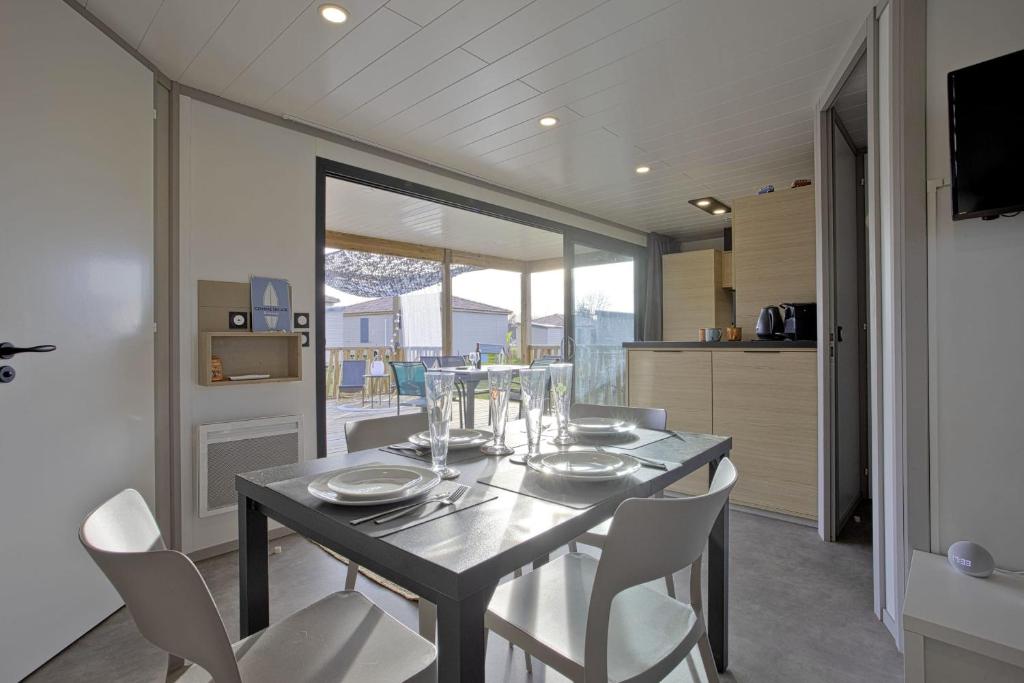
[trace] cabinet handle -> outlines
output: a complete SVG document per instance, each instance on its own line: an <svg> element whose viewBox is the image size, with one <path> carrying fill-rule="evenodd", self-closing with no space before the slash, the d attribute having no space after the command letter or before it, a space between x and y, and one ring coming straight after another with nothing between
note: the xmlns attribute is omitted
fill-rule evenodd
<svg viewBox="0 0 1024 683"><path fill-rule="evenodd" d="M675 350L653 350L654 353L681 353L682 351L677 349Z"/></svg>
<svg viewBox="0 0 1024 683"><path fill-rule="evenodd" d="M780 353L783 351L779 350L766 349L752 350L744 349L743 352L746 353Z"/></svg>

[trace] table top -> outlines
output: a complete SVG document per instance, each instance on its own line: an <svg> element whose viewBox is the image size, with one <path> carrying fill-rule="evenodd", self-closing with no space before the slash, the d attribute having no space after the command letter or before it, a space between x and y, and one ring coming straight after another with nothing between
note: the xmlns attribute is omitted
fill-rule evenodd
<svg viewBox="0 0 1024 683"><path fill-rule="evenodd" d="M906 630L1019 666L1024 668L1024 577L997 573L986 579L975 578L959 572L949 565L946 556L915 551L913 555L904 604L903 621Z"/></svg>
<svg viewBox="0 0 1024 683"><path fill-rule="evenodd" d="M345 522L353 510L314 500L295 500L270 487L273 483L367 463L410 463L408 458L377 449L303 462L237 475L235 488L257 504L263 513L309 538L335 550L429 599L437 594L459 599L494 585L503 576L560 547L610 516L626 498L647 497L729 452L732 438L680 432L681 438L666 438L635 450L636 455L682 463L668 471L644 468L633 476L630 487L621 488L596 505L580 510L478 483L478 479L492 474L500 458L478 454L451 453L450 463L461 471L459 482L496 493L497 499L383 538L372 538Z"/></svg>
<svg viewBox="0 0 1024 683"><path fill-rule="evenodd" d="M500 367L504 369L510 369L516 371L523 369L528 369L530 365L517 365L508 364L500 366L495 365L485 366L478 369L469 367L461 367L439 368L442 371L453 372L461 378L486 379L487 377L488 369L496 369Z"/></svg>

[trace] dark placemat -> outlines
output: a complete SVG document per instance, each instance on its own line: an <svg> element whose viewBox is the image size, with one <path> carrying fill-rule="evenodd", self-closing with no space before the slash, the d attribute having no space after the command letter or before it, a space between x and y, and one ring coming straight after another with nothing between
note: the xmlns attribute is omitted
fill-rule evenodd
<svg viewBox="0 0 1024 683"><path fill-rule="evenodd" d="M408 442L383 447L379 450L409 458L428 465L432 462L431 452L429 448L419 448ZM455 450L449 449L447 457L447 463L455 463L486 456L477 447Z"/></svg>
<svg viewBox="0 0 1024 683"><path fill-rule="evenodd" d="M630 450L640 448L673 436L673 432L661 431L642 428L638 428L626 434L609 436L603 435L591 435L580 433L573 434L578 445L601 446Z"/></svg>
<svg viewBox="0 0 1024 683"><path fill-rule="evenodd" d="M456 504L444 506L434 503L424 506L411 514L388 523L378 525L372 521L354 526L348 523L352 520L417 501L409 501L378 506L341 506L322 501L309 493L307 487L311 481L327 473L321 473L273 483L269 487L305 506L316 509L352 529L358 530L373 538L382 538L496 499L498 495L481 487L474 487L459 499ZM446 495L454 491L458 484L452 481L443 481L431 491L426 496Z"/></svg>
<svg viewBox="0 0 1024 683"><path fill-rule="evenodd" d="M635 484L637 475L647 478L653 475L642 476L639 472L625 479L605 482L585 482L544 475L531 469L527 466L515 464L507 457L498 462L492 475L478 479L480 483L576 509L586 509ZM648 471L658 473L658 469Z"/></svg>

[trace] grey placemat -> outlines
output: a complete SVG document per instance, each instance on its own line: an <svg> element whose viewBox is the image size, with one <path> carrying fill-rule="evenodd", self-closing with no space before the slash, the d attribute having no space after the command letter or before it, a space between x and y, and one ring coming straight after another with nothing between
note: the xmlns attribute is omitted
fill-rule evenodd
<svg viewBox="0 0 1024 683"><path fill-rule="evenodd" d="M432 462L431 452L429 448L419 448L408 442L382 447L379 450L416 460L422 463L429 464ZM455 450L449 449L447 460L448 463L455 463L467 460L486 456L477 447Z"/></svg>
<svg viewBox="0 0 1024 683"><path fill-rule="evenodd" d="M507 422L505 437L505 445L514 448L527 445L527 437L525 424L525 420L517 420ZM554 437L556 433L556 429L554 417L545 415L542 420L542 439Z"/></svg>
<svg viewBox="0 0 1024 683"><path fill-rule="evenodd" d="M673 436L672 432L647 429L643 428L638 428L626 434L612 436L590 435L579 433L574 434L577 443L582 445L603 446L629 450L640 448Z"/></svg>
<svg viewBox="0 0 1024 683"><path fill-rule="evenodd" d="M480 483L576 509L586 509L627 488L636 483L635 475L626 479L606 482L583 482L557 477L546 476L531 469L525 465L514 464L508 457L498 462L492 475L478 479Z"/></svg>
<svg viewBox="0 0 1024 683"><path fill-rule="evenodd" d="M388 523L378 525L371 521L355 526L348 523L352 520L416 501L409 501L378 506L341 506L322 501L309 493L307 487L312 480L322 476L327 473L321 473L273 483L268 487L308 507L314 508L351 528L375 538L382 538L496 499L498 495L481 487L475 487L470 490L454 505L429 504L407 516ZM427 495L448 495L456 488L457 482L443 481Z"/></svg>

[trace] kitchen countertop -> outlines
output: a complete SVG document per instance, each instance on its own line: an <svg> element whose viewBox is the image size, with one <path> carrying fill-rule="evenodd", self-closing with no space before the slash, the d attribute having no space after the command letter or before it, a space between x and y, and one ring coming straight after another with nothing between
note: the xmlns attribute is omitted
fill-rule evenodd
<svg viewBox="0 0 1024 683"><path fill-rule="evenodd" d="M716 350L756 350L761 349L774 351L779 350L815 350L817 346L817 341L763 340L744 340L746 341L730 342L724 341L716 342L672 341L624 342L623 347L627 349L648 349L652 350L687 349Z"/></svg>

